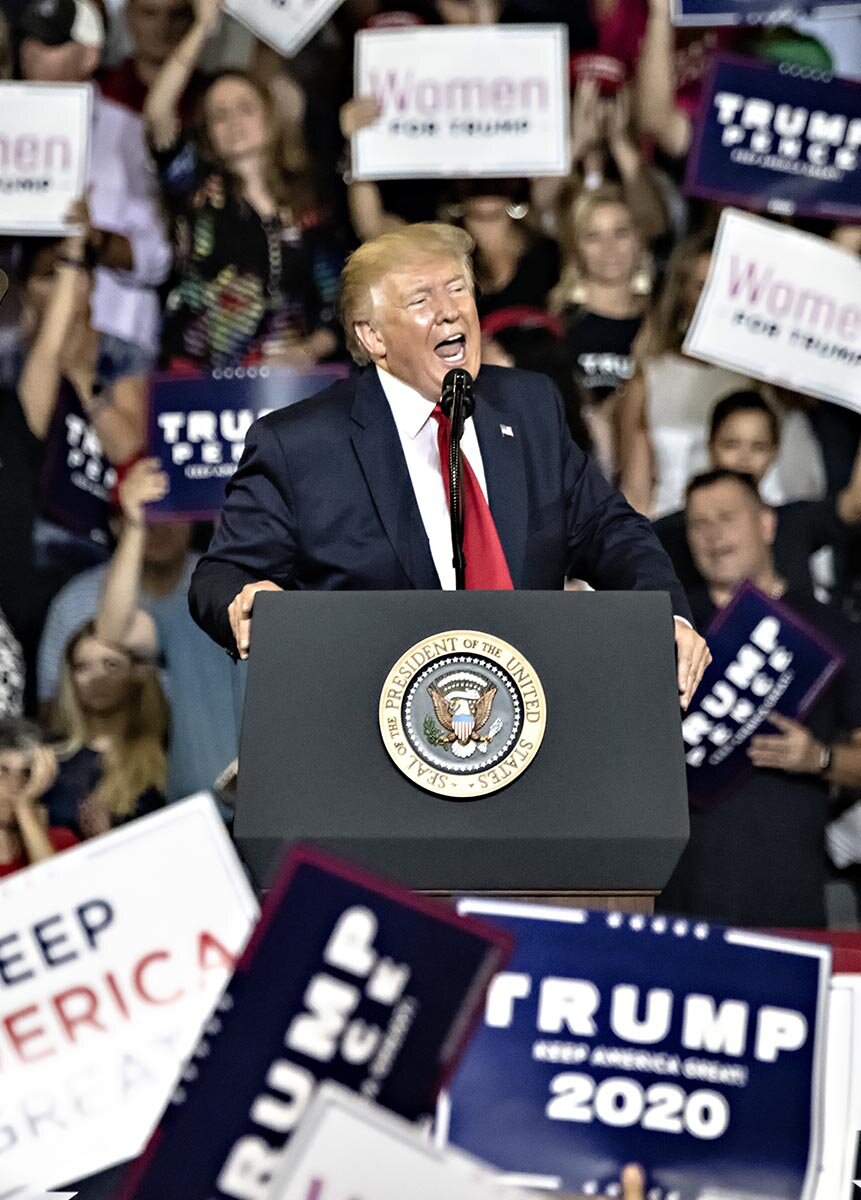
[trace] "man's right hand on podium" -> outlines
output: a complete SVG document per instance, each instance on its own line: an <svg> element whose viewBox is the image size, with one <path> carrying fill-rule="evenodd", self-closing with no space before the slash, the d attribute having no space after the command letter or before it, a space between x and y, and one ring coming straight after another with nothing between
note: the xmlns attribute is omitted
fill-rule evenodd
<svg viewBox="0 0 861 1200"><path fill-rule="evenodd" d="M245 585L228 606L228 616L240 659L247 659L250 646L251 632L251 616L255 595L261 591L270 591L279 592L284 590L272 581L266 580Z"/></svg>

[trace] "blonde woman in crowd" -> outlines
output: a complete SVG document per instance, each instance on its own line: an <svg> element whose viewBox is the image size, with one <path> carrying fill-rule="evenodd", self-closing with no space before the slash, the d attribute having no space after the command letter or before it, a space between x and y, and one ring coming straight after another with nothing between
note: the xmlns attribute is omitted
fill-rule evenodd
<svg viewBox="0 0 861 1200"><path fill-rule="evenodd" d="M607 183L594 191L565 195L558 223L564 263L560 282L550 296L550 309L562 319L567 349L586 400L584 412L603 471L609 479L615 478L616 468L613 440L614 395L633 375L632 344L639 331L652 282L652 261L621 187Z"/></svg>
<svg viewBox="0 0 861 1200"><path fill-rule="evenodd" d="M59 774L56 782L44 799L51 825L69 828L83 838L92 837L163 806L166 777L166 749L169 727L169 708L153 666L141 662L132 649L97 639L94 622L88 622L70 639L65 652L54 731L63 740L58 748Z"/></svg>

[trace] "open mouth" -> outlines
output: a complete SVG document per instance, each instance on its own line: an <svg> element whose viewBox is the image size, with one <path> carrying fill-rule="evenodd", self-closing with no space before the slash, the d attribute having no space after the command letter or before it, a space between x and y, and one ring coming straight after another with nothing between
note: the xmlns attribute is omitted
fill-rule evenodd
<svg viewBox="0 0 861 1200"><path fill-rule="evenodd" d="M456 366L465 361L466 353L466 340L464 334L455 334L438 343L434 348L435 354L451 366Z"/></svg>

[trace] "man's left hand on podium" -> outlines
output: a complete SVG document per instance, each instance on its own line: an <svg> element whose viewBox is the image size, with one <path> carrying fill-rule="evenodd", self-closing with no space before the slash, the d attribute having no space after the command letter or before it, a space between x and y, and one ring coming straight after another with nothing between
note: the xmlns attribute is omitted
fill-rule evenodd
<svg viewBox="0 0 861 1200"><path fill-rule="evenodd" d="M681 708L686 710L712 657L705 640L685 621L675 616L674 620L678 670L678 686Z"/></svg>

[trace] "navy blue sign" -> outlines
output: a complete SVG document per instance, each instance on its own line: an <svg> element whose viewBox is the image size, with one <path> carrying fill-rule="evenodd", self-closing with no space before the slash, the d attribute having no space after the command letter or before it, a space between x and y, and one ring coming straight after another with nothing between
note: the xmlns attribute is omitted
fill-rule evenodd
<svg viewBox="0 0 861 1200"><path fill-rule="evenodd" d="M703 91L700 113L688 162L685 186L687 193L754 210L784 215L801 214L828 219L858 220L861 215L861 83L840 78L825 80L803 76L796 66L777 66L737 56L720 55L715 60Z"/></svg>
<svg viewBox="0 0 861 1200"><path fill-rule="evenodd" d="M638 1161L647 1171L647 1195L656 1200L694 1200L709 1195L809 1200L820 1163L817 1090L821 1083L830 959L826 948L666 917L551 909L492 901L464 900L458 909L485 917L516 937L511 967L495 979L488 993L484 1022L471 1043L438 1116L449 1141L507 1172L532 1177L527 1182L584 1193L616 1195L622 1165Z"/></svg>
<svg viewBox="0 0 861 1200"><path fill-rule="evenodd" d="M306 849L291 851L229 987L194 1054L141 1162L128 1181L125 1200L265 1200L273 1168L320 1081L329 1078L411 1120L431 1112L438 1091L456 1064L489 980L505 961L511 940L502 931L458 916L451 908L382 882Z"/></svg>
<svg viewBox="0 0 861 1200"><path fill-rule="evenodd" d="M777 0L673 0L673 22L677 25L717 25L762 24L777 25L789 22L796 16L838 17L855 15L861 13L861 4L856 0L785 0L781 3Z"/></svg>
<svg viewBox="0 0 861 1200"><path fill-rule="evenodd" d="M802 719L843 664L843 655L791 610L747 583L718 615L706 635L712 658L682 724L690 801L700 807L722 797L753 768L747 754L749 740L761 730L772 710L792 719ZM777 732L770 726L765 732Z"/></svg>
<svg viewBox="0 0 861 1200"><path fill-rule="evenodd" d="M164 500L147 506L147 520L213 519L222 508L226 484L237 467L250 423L267 412L302 401L348 375L346 366L331 365L300 372L285 368L228 368L214 375L184 374L155 376L151 385L149 404L148 453L158 458L171 486Z"/></svg>

